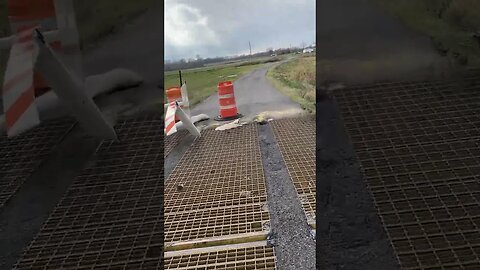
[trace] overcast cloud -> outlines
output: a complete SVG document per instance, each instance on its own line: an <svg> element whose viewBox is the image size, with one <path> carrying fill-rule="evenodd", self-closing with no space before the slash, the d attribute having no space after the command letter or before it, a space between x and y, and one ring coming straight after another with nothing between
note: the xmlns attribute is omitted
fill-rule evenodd
<svg viewBox="0 0 480 270"><path fill-rule="evenodd" d="M276 48L294 46L299 46L303 41L307 46L315 42L315 0L165 0L165 60L175 60L193 58L198 55L204 58L249 53L248 42L251 42L253 52L263 51L267 48Z"/></svg>

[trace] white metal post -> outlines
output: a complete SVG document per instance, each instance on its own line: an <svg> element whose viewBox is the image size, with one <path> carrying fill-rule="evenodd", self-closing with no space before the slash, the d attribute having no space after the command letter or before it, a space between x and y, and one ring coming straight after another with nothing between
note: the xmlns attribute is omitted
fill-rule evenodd
<svg viewBox="0 0 480 270"><path fill-rule="evenodd" d="M197 137L200 137L200 132L193 123L190 118L181 108L181 107L177 105L176 114L176 116L178 116L188 131L193 135Z"/></svg>
<svg viewBox="0 0 480 270"><path fill-rule="evenodd" d="M65 60L66 65L76 73L79 77L83 79L84 77L81 58L80 41L78 29L77 25L73 0L54 0L55 9L57 25L60 35L59 37L61 42L64 55L62 55L62 59L66 59Z"/></svg>
<svg viewBox="0 0 480 270"><path fill-rule="evenodd" d="M185 82L181 87L182 105L186 114L190 117L191 117L190 106L189 101L187 88L187 84Z"/></svg>
<svg viewBox="0 0 480 270"><path fill-rule="evenodd" d="M117 137L113 127L107 122L94 102L83 89L83 82L70 71L55 55L51 48L46 44L41 35L37 32L38 34L35 38L36 42L39 47L39 53L36 67L46 79L58 97L66 106L81 124L86 129L92 134L104 139L116 139Z"/></svg>

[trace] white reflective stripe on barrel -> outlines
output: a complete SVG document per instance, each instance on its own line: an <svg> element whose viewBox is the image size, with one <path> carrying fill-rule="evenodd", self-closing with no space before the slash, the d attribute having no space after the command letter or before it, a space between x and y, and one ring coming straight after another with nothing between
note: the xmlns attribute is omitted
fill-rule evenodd
<svg viewBox="0 0 480 270"><path fill-rule="evenodd" d="M234 98L234 94L226 94L224 95L219 95L219 99Z"/></svg>
<svg viewBox="0 0 480 270"><path fill-rule="evenodd" d="M236 105L234 104L232 105L220 106L220 108L221 110L232 109L236 108Z"/></svg>

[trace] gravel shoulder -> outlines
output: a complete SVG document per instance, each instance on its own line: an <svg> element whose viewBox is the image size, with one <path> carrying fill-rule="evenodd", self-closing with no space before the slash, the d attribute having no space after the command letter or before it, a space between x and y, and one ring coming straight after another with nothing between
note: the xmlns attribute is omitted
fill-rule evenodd
<svg viewBox="0 0 480 270"><path fill-rule="evenodd" d="M291 179L270 125L259 125L259 138L262 155L264 171L266 179L271 230L276 252L278 269L315 269L315 239L309 226L299 198Z"/></svg>
<svg viewBox="0 0 480 270"><path fill-rule="evenodd" d="M373 203L371 195L367 188L366 182L360 170L359 164L346 132L335 101L331 99L317 100L317 140L316 144L317 166L317 261L320 269L400 269L397 260Z"/></svg>

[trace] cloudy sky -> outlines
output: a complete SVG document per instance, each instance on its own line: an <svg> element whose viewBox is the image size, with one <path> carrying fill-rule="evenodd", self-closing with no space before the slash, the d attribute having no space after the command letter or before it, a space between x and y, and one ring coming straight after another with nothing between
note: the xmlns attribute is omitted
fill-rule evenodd
<svg viewBox="0 0 480 270"><path fill-rule="evenodd" d="M294 46L299 46L304 42L307 46L315 42L315 0L165 0L165 60L174 60L194 58L198 55L204 58L249 53L249 40L252 46L252 52L264 51L268 48L274 48Z"/></svg>

